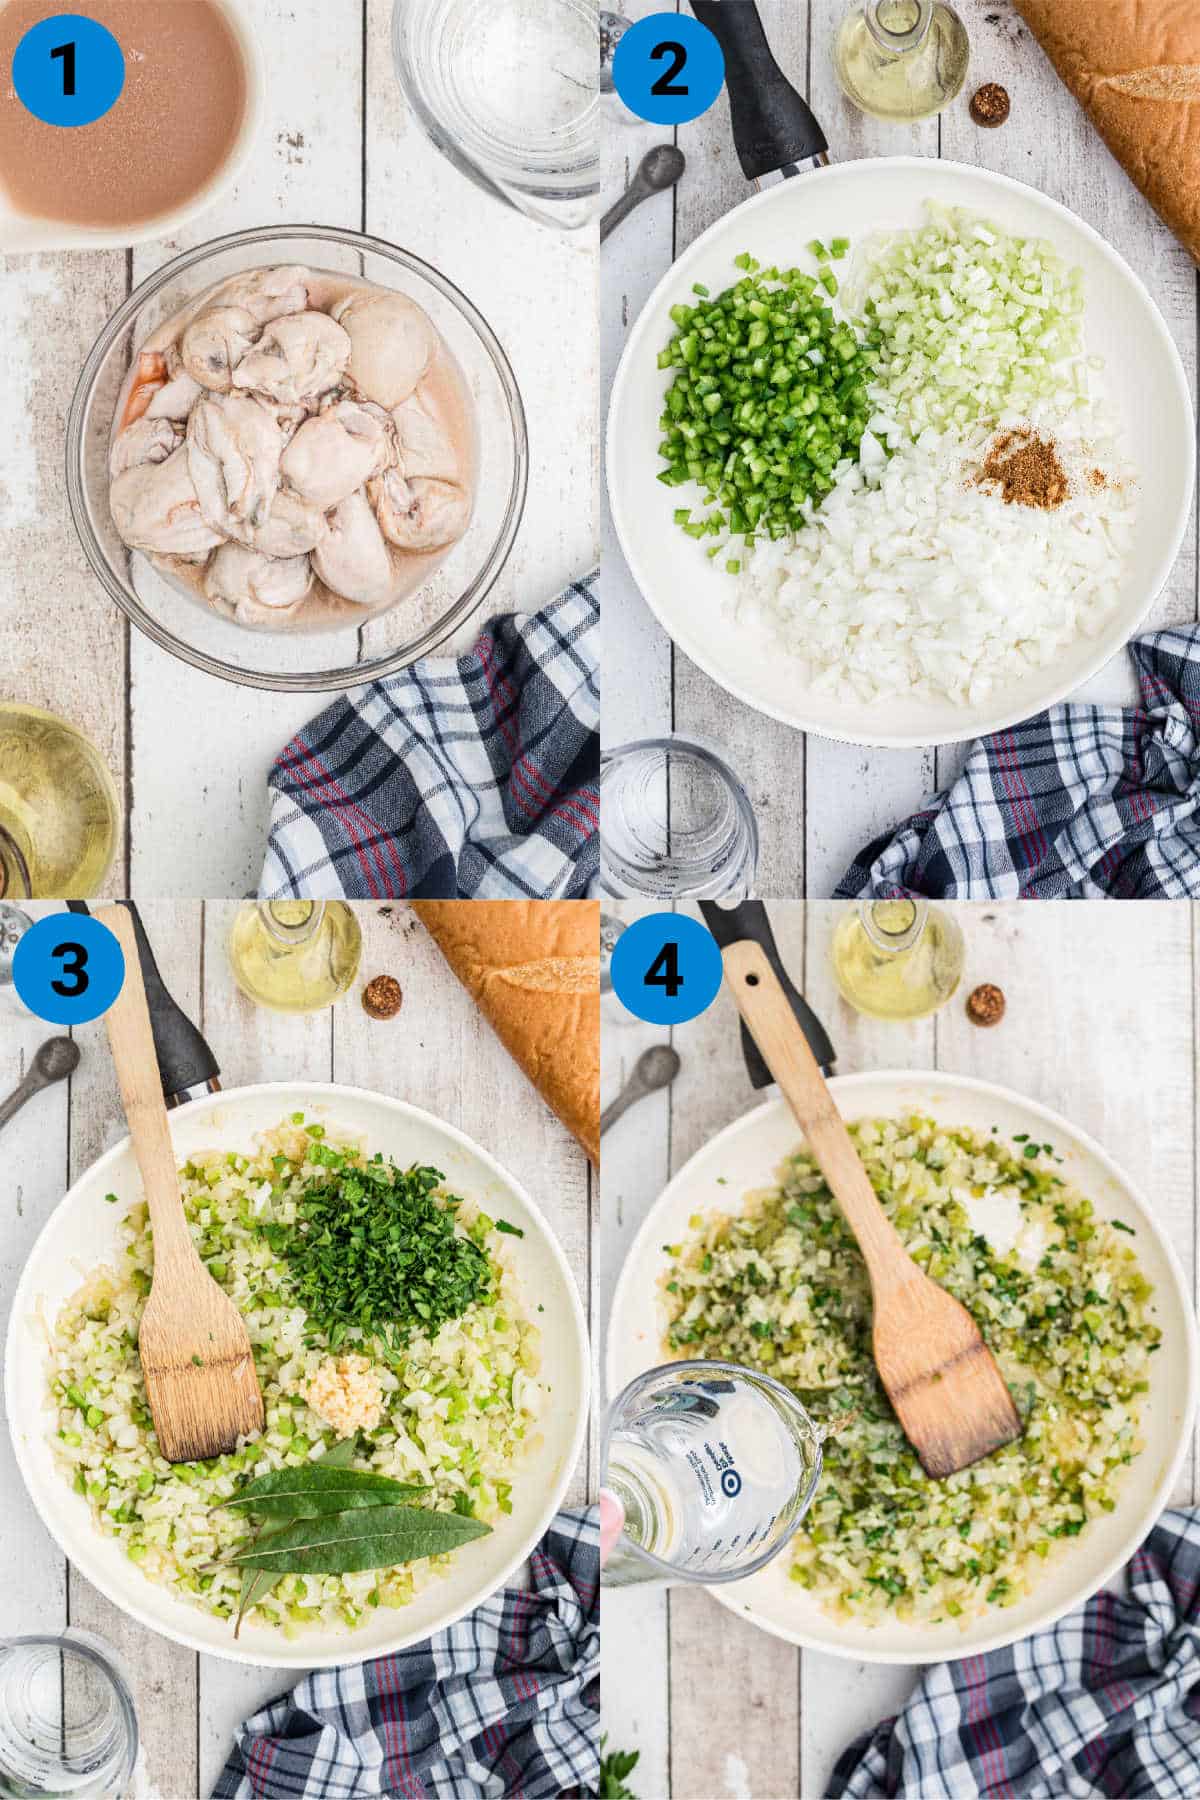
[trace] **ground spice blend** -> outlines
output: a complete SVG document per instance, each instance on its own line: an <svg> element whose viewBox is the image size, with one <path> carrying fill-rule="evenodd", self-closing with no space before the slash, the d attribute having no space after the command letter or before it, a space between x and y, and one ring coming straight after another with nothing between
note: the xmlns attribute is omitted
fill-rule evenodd
<svg viewBox="0 0 1200 1800"><path fill-rule="evenodd" d="M1070 485L1053 441L1044 439L1029 431L1007 431L997 437L990 447L978 480L978 484L998 487L1005 504L1019 504L1048 511L1057 509L1069 497Z"/></svg>

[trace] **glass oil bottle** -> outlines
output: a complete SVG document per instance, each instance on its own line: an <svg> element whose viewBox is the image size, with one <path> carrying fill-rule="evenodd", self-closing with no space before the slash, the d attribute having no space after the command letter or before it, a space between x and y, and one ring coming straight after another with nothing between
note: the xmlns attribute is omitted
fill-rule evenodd
<svg viewBox="0 0 1200 1800"><path fill-rule="evenodd" d="M236 983L255 1004L285 1013L317 1012L335 1003L352 985L361 959L361 930L352 908L343 901L278 900L246 903L237 910L229 936L228 955Z"/></svg>
<svg viewBox="0 0 1200 1800"><path fill-rule="evenodd" d="M834 975L843 997L859 1012L884 1020L913 1020L933 1014L953 996L961 981L965 959L963 934L952 914L921 899L902 898L860 902L856 908L847 908L834 933L831 950Z"/></svg>
<svg viewBox="0 0 1200 1800"><path fill-rule="evenodd" d="M962 89L969 61L969 42L965 26L945 0L863 0L844 18L834 43L834 63L844 93L861 111L888 122L913 123L939 114Z"/></svg>
<svg viewBox="0 0 1200 1800"><path fill-rule="evenodd" d="M0 701L0 898L93 898L105 883L120 837L121 811L115 785L97 750L76 728L52 714L28 705Z"/></svg>

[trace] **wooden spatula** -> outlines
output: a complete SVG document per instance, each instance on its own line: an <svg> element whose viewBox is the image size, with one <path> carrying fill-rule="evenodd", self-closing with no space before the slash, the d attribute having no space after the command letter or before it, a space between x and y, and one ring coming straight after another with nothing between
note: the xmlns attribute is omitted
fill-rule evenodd
<svg viewBox="0 0 1200 1800"><path fill-rule="evenodd" d="M106 1021L126 1116L145 1191L153 1235L154 1265L152 1287L139 1327L139 1352L160 1452L171 1463L203 1459L234 1450L238 1439L264 1430L264 1408L246 1327L234 1305L202 1265L187 1226L161 1086L132 918L119 904L100 914L121 944L125 959L125 981Z"/></svg>
<svg viewBox="0 0 1200 1800"><path fill-rule="evenodd" d="M870 1275L874 1308L873 1347L878 1373L900 1423L927 1473L939 1479L967 1467L1021 1435L1023 1425L1000 1371L969 1312L915 1265L880 1205L854 1145L763 948L747 938L726 944L722 952L726 978L740 1013L804 1131L808 1144L862 1251Z"/></svg>

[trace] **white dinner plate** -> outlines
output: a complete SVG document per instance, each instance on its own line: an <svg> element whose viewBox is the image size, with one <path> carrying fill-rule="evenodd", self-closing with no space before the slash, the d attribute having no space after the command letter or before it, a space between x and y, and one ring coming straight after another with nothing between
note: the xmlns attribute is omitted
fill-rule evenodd
<svg viewBox="0 0 1200 1800"><path fill-rule="evenodd" d="M613 387L607 433L607 475L614 522L634 579L670 638L713 680L743 702L787 724L838 739L886 747L932 746L1001 730L1064 698L1097 672L1134 634L1169 575L1187 528L1194 474L1194 432L1189 387L1179 354L1158 310L1137 275L1097 233L1062 206L1024 184L977 168L926 158L898 157L844 163L785 181L752 197L715 223L680 257L654 291L629 337ZM732 259L747 250L765 265L792 266L812 238L849 237L855 250L872 231L919 226L926 200L975 210L1010 230L1048 240L1085 279L1087 351L1105 359L1103 375L1126 457L1138 471L1137 522L1115 609L1101 634L1068 645L1049 666L1014 676L974 707L907 695L866 702L813 691L798 660L783 653L767 627L730 622L732 581L673 523L673 511L695 490L670 488L659 482L662 399L675 371L657 368L657 355L674 333L669 307L691 300L695 281L718 293L739 276Z"/></svg>
<svg viewBox="0 0 1200 1800"><path fill-rule="evenodd" d="M1011 1608L995 1608L968 1624L887 1622L876 1625L834 1619L790 1577L788 1552L747 1580L711 1589L715 1598L756 1625L794 1644L868 1662L927 1663L978 1654L1021 1639L1078 1606L1116 1573L1145 1538L1166 1503L1188 1452L1197 1392L1197 1346L1194 1313L1180 1267L1147 1202L1095 1141L1050 1110L1001 1087L967 1077L918 1072L880 1072L838 1077L829 1082L845 1119L921 1113L948 1127L968 1127L1009 1139L1023 1131L1064 1157L1063 1177L1087 1196L1101 1215L1128 1223L1143 1272L1155 1288L1150 1315L1163 1333L1140 1419L1145 1448L1118 1486L1116 1510L1091 1521L1079 1538L1061 1541L1032 1594ZM775 1186L780 1166L803 1138L787 1103L776 1098L732 1123L693 1156L653 1205L627 1256L617 1287L608 1334L607 1375L610 1397L640 1372L669 1359L663 1344L666 1317L658 1281L668 1261L662 1245L686 1238L692 1214L738 1211L746 1193Z"/></svg>
<svg viewBox="0 0 1200 1800"><path fill-rule="evenodd" d="M378 1609L357 1630L308 1627L291 1639L269 1626L247 1623L235 1642L232 1623L210 1616L139 1573L116 1540L98 1532L87 1504L56 1465L51 1450L45 1326L96 1265L115 1259L120 1219L127 1209L104 1202L111 1190L132 1204L142 1186L128 1138L101 1157L65 1195L37 1239L19 1283L7 1334L4 1398L16 1457L35 1509L73 1564L113 1603L145 1625L194 1650L257 1666L304 1668L364 1660L417 1643L469 1613L507 1580L540 1538L560 1504L580 1453L588 1412L589 1360L586 1327L574 1279L548 1223L523 1188L467 1136L414 1106L355 1088L316 1083L273 1083L238 1089L197 1100L168 1115L178 1160L208 1149L248 1151L255 1135L275 1127L294 1110L361 1138L370 1154L378 1151L406 1167L414 1163L441 1169L450 1188L523 1229L524 1236L504 1239L526 1304L542 1334L542 1383L549 1391L538 1420L540 1443L512 1471L512 1510L488 1535L455 1551L451 1568L400 1610Z"/></svg>

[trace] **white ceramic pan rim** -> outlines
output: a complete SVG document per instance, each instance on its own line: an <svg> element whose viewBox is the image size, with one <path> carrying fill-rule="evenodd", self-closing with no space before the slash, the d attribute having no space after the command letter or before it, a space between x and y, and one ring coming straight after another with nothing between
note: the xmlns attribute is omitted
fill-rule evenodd
<svg viewBox="0 0 1200 1800"><path fill-rule="evenodd" d="M411 1104L359 1088L313 1082L276 1082L233 1089L196 1100L169 1114L173 1141L182 1156L203 1147L235 1147L297 1110L366 1137L368 1146L404 1160L404 1143L411 1140L414 1159L428 1162L434 1154L450 1182L489 1211L499 1206L526 1235L504 1241L543 1337L543 1375L554 1387L537 1423L545 1443L513 1472L513 1512L483 1538L456 1552L454 1566L403 1609L378 1611L356 1631L309 1630L290 1640L268 1626L245 1626L235 1642L231 1622L214 1618L144 1577L113 1540L96 1530L87 1505L55 1466L48 1438L51 1416L45 1405L46 1336L38 1321L40 1295L47 1319L80 1284L87 1268L104 1259L125 1210L103 1202L110 1189L133 1198L141 1187L128 1137L106 1152L71 1186L40 1232L18 1284L5 1343L5 1405L15 1457L35 1509L67 1557L113 1604L148 1628L196 1651L249 1665L296 1669L331 1667L396 1652L453 1624L503 1586L528 1556L558 1510L578 1461L589 1416L590 1359L586 1324L574 1278L547 1219L520 1183L466 1134Z"/></svg>
<svg viewBox="0 0 1200 1800"><path fill-rule="evenodd" d="M737 700L787 725L832 739L879 748L921 748L960 742L1000 730L1063 700L1098 673L1137 632L1178 558L1188 525L1195 472L1195 436L1189 385L1180 354L1162 316L1138 275L1100 234L1066 207L1023 182L970 165L915 155L850 160L785 181L752 195L712 224L666 272L645 304L628 338L612 388L606 436L607 484L616 534L634 580L658 622L694 663ZM672 329L667 310L706 277L715 290L733 278L732 256L743 249L777 260L761 241L764 221L792 206L819 213L845 188L861 182L885 190L899 180L906 195L986 211L991 196L998 208L1024 208L1024 231L1050 237L1070 261L1072 248L1091 255L1139 317L1134 348L1144 365L1154 362L1162 391L1153 426L1137 420L1160 463L1141 467L1143 511L1147 492L1173 487L1174 499L1136 578L1137 600L1122 602L1097 637L1070 644L1050 666L1008 681L977 708L893 698L852 704L858 720L843 722L848 703L813 694L798 678L799 661L783 654L765 631L756 632L744 669L730 668L731 626L719 584L728 583L671 521L682 493L656 482L658 431L650 426L640 391L654 391L654 420L671 372L657 370L657 354ZM795 257L809 238L846 229L835 215L830 229L819 216L788 237ZM763 663L797 669L790 687L782 673L770 694L754 682ZM1129 407L1116 407L1125 441L1130 437L1130 410L1140 414L1150 404L1131 380ZM1087 287L1089 349L1101 324L1097 308L1109 299ZM673 545L669 565L652 566L649 543ZM888 224L881 215L853 235Z"/></svg>
<svg viewBox="0 0 1200 1800"><path fill-rule="evenodd" d="M1087 1532L1049 1560L1040 1589L1015 1608L993 1611L964 1628L886 1623L876 1627L835 1620L787 1576L787 1553L749 1580L711 1589L718 1602L771 1634L795 1645L862 1662L912 1665L960 1659L1009 1645L1069 1613L1112 1580L1145 1538L1168 1501L1189 1449L1200 1375L1195 1317L1183 1270L1144 1198L1099 1143L1056 1112L1007 1088L971 1077L928 1071L889 1070L834 1077L829 1084L846 1119L920 1111L948 1124L998 1125L1002 1136L1025 1129L1066 1156L1068 1171L1103 1213L1144 1228L1138 1255L1155 1267L1155 1317L1165 1336L1143 1420L1148 1445L1121 1485L1115 1513L1091 1522ZM609 1398L638 1373L665 1360L656 1297L664 1243L685 1229L691 1211L737 1211L746 1193L769 1182L782 1158L804 1138L785 1101L776 1097L730 1123L694 1154L653 1203L625 1259L614 1295L604 1362Z"/></svg>

